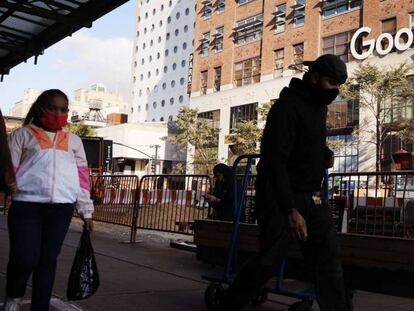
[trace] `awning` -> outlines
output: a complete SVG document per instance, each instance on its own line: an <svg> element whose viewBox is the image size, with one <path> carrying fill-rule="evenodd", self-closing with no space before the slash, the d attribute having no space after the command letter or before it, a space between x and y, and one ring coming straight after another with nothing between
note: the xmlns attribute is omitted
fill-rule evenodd
<svg viewBox="0 0 414 311"><path fill-rule="evenodd" d="M43 54L44 50L80 29L84 27L91 27L94 21L128 1L129 0L47 0L43 1L31 0L2 0L0 3L0 74L2 79L4 74L9 74L10 69L35 55L35 64L37 61L37 57Z"/></svg>

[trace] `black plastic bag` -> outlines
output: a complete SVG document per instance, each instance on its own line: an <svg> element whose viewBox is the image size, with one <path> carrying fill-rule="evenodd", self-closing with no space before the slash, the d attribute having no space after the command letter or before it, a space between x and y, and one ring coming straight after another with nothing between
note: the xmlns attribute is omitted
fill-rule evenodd
<svg viewBox="0 0 414 311"><path fill-rule="evenodd" d="M79 300L86 299L94 294L97 290L100 284L98 271L94 254L90 238L90 234L88 230L84 230L81 237L71 270L68 283L67 292L67 296L68 300Z"/></svg>

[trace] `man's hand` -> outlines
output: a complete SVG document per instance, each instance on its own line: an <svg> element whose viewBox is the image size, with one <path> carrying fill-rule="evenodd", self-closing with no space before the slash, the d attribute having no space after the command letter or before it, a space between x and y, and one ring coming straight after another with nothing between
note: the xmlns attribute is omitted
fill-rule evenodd
<svg viewBox="0 0 414 311"><path fill-rule="evenodd" d="M288 217L289 217L289 228L292 235L296 237L300 240L305 241L307 240L307 230L306 223L304 219L300 213L295 209L293 209L291 213Z"/></svg>

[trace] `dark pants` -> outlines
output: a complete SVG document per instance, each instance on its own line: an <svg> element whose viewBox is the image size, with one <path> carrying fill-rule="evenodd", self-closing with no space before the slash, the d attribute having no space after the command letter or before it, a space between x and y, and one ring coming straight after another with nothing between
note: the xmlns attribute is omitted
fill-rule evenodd
<svg viewBox="0 0 414 311"><path fill-rule="evenodd" d="M10 250L9 261L7 269L7 296L13 298L20 298L24 296L27 282L33 272L32 283L32 298L31 311L44 311L49 310L49 305L55 276L57 259L59 254L72 217L74 204L47 204L13 201L8 216L8 225L10 245Z"/></svg>
<svg viewBox="0 0 414 311"><path fill-rule="evenodd" d="M299 244L308 266L310 274L315 282L317 300L322 311L343 311L350 310L346 296L341 263L339 242L334 224L326 202L321 205L314 205L311 193L297 193L295 196L296 206L306 221L308 233L308 240ZM229 311L242 310L259 291L265 286L269 279L276 275L280 261L286 255L289 243L286 230L282 230L277 238L267 237L262 237L262 251L248 262L241 270L235 281L229 288L226 294L222 310ZM260 232L271 232L274 230L264 230Z"/></svg>

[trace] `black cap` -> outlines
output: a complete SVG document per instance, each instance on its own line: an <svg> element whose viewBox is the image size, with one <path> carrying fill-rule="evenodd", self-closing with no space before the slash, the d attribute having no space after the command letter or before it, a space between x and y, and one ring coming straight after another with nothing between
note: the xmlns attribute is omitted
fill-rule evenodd
<svg viewBox="0 0 414 311"><path fill-rule="evenodd" d="M334 80L339 84L345 83L348 77L347 73L347 69L345 64L338 56L330 54L326 54L319 57L314 61L304 61L303 64L309 67L309 73L317 72L323 76L330 78Z"/></svg>

